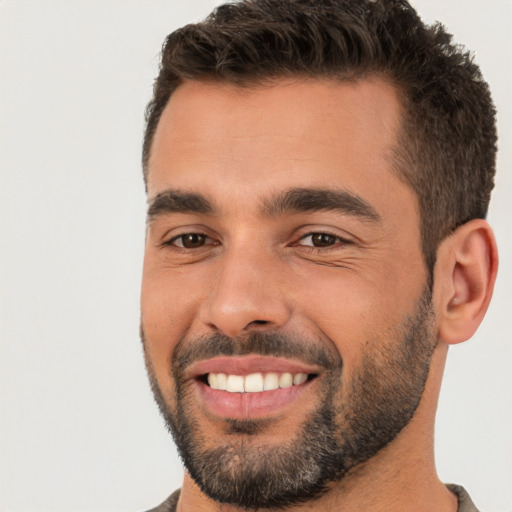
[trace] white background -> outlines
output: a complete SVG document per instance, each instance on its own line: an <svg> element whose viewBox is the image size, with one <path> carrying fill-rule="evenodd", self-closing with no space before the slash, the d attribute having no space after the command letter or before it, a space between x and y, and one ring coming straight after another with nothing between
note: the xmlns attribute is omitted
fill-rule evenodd
<svg viewBox="0 0 512 512"><path fill-rule="evenodd" d="M152 400L146 379L138 333L138 298L143 246L145 202L139 162L144 110L157 68L159 48L166 35L180 25L203 18L217 2L213 0L4 0L0 0L0 206L1 210L0 481L0 510L4 512L93 512L140 511L153 506L181 484L182 468ZM511 172L512 143L512 3L508 0L417 0L413 3L427 20L441 19L462 43L473 49L493 92L499 110L500 152L497 184L489 219L495 228L501 252L501 266L494 302L475 339L451 349L438 415L437 440L438 469L442 480L464 484L484 512L512 511L512 355L510 325L512 314Z"/></svg>

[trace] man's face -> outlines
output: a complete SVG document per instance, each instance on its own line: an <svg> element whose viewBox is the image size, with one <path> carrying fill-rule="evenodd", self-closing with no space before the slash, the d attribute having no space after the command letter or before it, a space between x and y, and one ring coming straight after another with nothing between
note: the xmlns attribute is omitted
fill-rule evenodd
<svg viewBox="0 0 512 512"><path fill-rule="evenodd" d="M148 181L149 214L142 291L142 329L147 365L155 394L190 474L205 493L216 500L248 507L280 507L315 497L356 465L367 461L397 437L414 413L422 394L435 339L430 298L421 250L417 203L413 192L391 172L392 147L396 144L401 109L393 88L380 80L351 83L299 81L246 90L224 85L190 82L178 87L162 116L153 142Z"/></svg>

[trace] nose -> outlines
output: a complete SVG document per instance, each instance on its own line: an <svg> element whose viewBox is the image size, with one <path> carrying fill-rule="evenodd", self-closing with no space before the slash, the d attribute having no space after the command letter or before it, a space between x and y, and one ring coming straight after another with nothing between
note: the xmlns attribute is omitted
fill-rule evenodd
<svg viewBox="0 0 512 512"><path fill-rule="evenodd" d="M252 250L233 250L216 262L212 275L211 292L202 309L202 321L208 328L231 337L241 336L252 330L275 330L285 325L289 320L291 313L291 307L287 300L283 276L278 259L253 248Z"/></svg>

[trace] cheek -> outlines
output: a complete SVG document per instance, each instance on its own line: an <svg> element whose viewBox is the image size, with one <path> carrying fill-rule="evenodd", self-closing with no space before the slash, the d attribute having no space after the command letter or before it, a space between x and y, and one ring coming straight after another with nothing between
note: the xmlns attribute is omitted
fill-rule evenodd
<svg viewBox="0 0 512 512"><path fill-rule="evenodd" d="M191 323L197 302L190 292L194 287L188 287L188 293L183 292L184 286L178 279L172 278L165 272L157 272L145 266L143 275L141 293L141 318L144 334L146 351L152 365L157 378L160 383L168 379L171 355L176 345L186 332Z"/></svg>
<svg viewBox="0 0 512 512"><path fill-rule="evenodd" d="M401 286L391 270L387 275L364 276L344 269L324 269L316 272L313 279L308 278L309 286L303 285L299 307L312 325L318 329L331 340L342 357L344 362L346 377L360 363L361 355L366 352L380 352L386 343L392 342L390 333L395 325L400 324L407 313L412 312L414 305L422 290L420 279L415 283L403 283L408 286Z"/></svg>
<svg viewBox="0 0 512 512"><path fill-rule="evenodd" d="M331 279L324 283L322 299L318 299L320 294L309 291L305 296L305 304L309 304L307 315L310 321L330 339L343 360L345 376L356 362L365 342L380 322L375 313L376 308L375 299L368 294L362 294L350 289L345 283L338 284ZM315 289L323 283L317 281Z"/></svg>

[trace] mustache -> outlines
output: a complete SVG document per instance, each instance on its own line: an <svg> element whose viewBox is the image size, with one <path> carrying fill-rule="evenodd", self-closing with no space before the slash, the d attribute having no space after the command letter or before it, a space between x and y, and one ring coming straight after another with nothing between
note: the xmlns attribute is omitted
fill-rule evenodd
<svg viewBox="0 0 512 512"><path fill-rule="evenodd" d="M234 338L218 333L192 340L180 340L174 350L171 358L173 370L182 371L194 363L220 356L240 356L255 355L277 357L300 360L305 363L328 369L342 368L342 360L339 354L334 348L333 344L327 340L307 339L301 336L274 332L263 332L255 331L246 336Z"/></svg>

